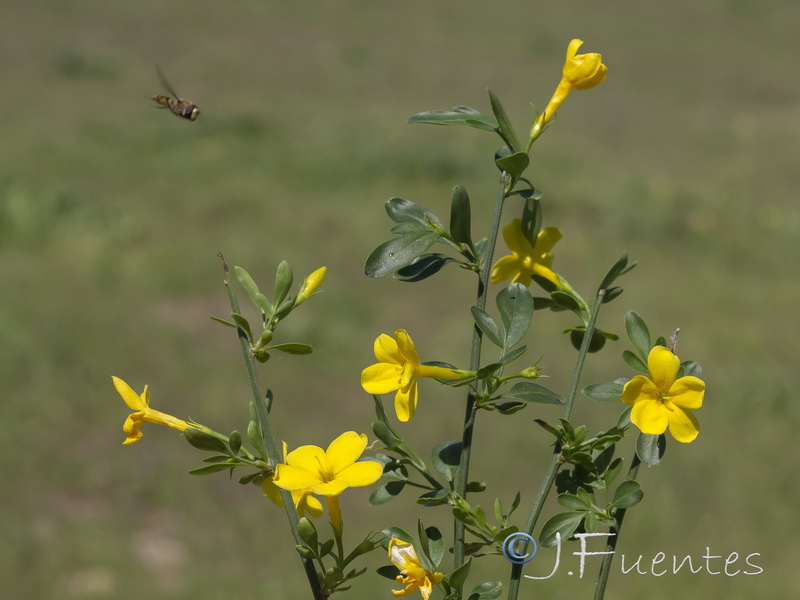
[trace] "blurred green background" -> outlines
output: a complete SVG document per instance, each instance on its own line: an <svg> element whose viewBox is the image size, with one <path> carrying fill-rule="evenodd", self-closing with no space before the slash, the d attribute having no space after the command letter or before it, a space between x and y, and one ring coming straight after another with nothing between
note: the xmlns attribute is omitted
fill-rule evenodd
<svg viewBox="0 0 800 600"><path fill-rule="evenodd" d="M585 51L601 51L610 73L600 88L572 94L535 148L530 176L544 193L545 220L566 234L557 247L555 267L586 295L625 249L640 266L622 281L627 291L601 315L601 328L622 333L624 312L638 310L657 336L682 328L678 354L702 363L708 388L698 440L687 446L669 443L664 466L640 472L646 500L628 515L618 552L631 556L760 554L761 575L621 575L617 558L606 598L792 597L798 549L796 454L798 365L800 219L797 209L800 92L794 55L800 4L776 0L639 2L424 1L212 2L5 1L0 9L0 390L0 597L7 600L309 598L284 515L251 486L242 487L221 475L197 479L184 474L203 458L172 430L148 425L137 445L123 448L121 426L128 411L110 384L113 373L140 390L149 383L155 407L227 431L246 427L248 386L235 335L207 317L229 313L217 253L244 267L269 290L277 262L289 259L299 278L324 263L330 269L323 290L283 327L283 339L314 344L311 357L276 357L261 370L265 384L275 390L275 432L291 445L327 443L346 429L369 432L373 405L358 383L360 370L373 362L372 342L379 333L408 328L423 357L467 366L474 280L456 268L418 285L364 278L363 261L391 227L382 202L397 194L447 216L451 186L464 184L472 197L475 236L485 230L498 174L491 160L498 139L477 130L404 124L417 111L466 104L488 113L487 85L499 95L521 132L529 127L531 101L542 107L556 86L568 40L582 37ZM558 408L532 407L513 417L482 413L477 427L473 475L491 486L477 501L489 507L497 494L507 503L519 489L528 508L538 486L551 442L531 419L557 419ZM462 396L426 380L417 417L403 428L424 454L437 441L459 438ZM575 354L561 330L576 324L568 315L540 313L528 338L532 360L541 356L550 388L565 394ZM348 539L355 544L359 531L395 525L414 531L418 511L411 494L367 511L367 489L342 496ZM558 575L547 582L522 581L522 598L589 598L599 559L589 558L585 579L567 575L567 556ZM204 111L195 124L151 108L148 97L162 92L153 64ZM619 356L628 344L620 340L589 360L584 383L632 375ZM349 598L390 598L392 584L371 572L387 560L376 551ZM613 423L620 408L582 399L574 416L596 430ZM480 560L471 583L509 577L504 559ZM550 550L526 571L541 576L553 565ZM445 509L425 509L426 522L447 525ZM629 457L632 437L620 449ZM508 220L520 209L510 202Z"/></svg>

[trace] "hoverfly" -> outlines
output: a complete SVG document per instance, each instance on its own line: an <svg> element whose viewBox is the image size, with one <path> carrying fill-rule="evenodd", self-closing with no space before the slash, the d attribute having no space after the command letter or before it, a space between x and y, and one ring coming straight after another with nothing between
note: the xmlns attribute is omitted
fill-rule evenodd
<svg viewBox="0 0 800 600"><path fill-rule="evenodd" d="M175 116L192 121L195 121L200 113L199 108L189 100L181 99L175 91L167 79L158 65L156 65L157 73L162 84L173 97L160 95L153 96L151 99L158 104L157 108L168 108Z"/></svg>

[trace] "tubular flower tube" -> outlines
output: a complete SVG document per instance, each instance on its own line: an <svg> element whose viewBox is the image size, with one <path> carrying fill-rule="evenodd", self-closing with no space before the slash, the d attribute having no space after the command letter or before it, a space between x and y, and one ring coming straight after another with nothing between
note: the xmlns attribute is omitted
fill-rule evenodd
<svg viewBox="0 0 800 600"><path fill-rule="evenodd" d="M323 507L319 500L312 495L310 491L292 491L291 495L299 516L302 517L307 513L317 519L323 512ZM262 491L267 498L280 508L284 507L283 499L280 493L280 489L275 485L274 480L275 474L273 473L262 482ZM288 453L288 445L283 441L283 455L285 460Z"/></svg>
<svg viewBox="0 0 800 600"><path fill-rule="evenodd" d="M327 268L323 266L312 273L305 279L298 294L297 298L295 301L295 305L299 305L314 293L324 280L327 270Z"/></svg>
<svg viewBox="0 0 800 600"><path fill-rule="evenodd" d="M381 477L383 470L382 464L373 460L357 461L367 446L367 435L349 431L342 434L331 443L326 450L314 445L307 445L299 447L285 456L285 464L277 464L273 481L276 486L294 493L315 494L327 497L337 496L350 487L362 487L370 485ZM341 532L341 514L331 514L332 522L335 528Z"/></svg>
<svg viewBox="0 0 800 600"><path fill-rule="evenodd" d="M141 395L137 395L127 383L118 377L112 376L114 386L128 407L137 412L130 414L124 423L123 431L128 435L123 444L131 444L136 442L142 437L141 428L145 422L163 425L182 431L192 426L186 422L170 415L150 408L150 396L147 384Z"/></svg>
<svg viewBox="0 0 800 600"><path fill-rule="evenodd" d="M396 538L392 538L388 546L388 556L392 563L400 570L400 574L395 578L398 583L407 584L403 590L391 590L394 597L404 597L419 589L424 600L428 600L432 592L433 584L439 584L443 578L443 574L438 572L432 573L422 566L412 544L408 543Z"/></svg>
<svg viewBox="0 0 800 600"><path fill-rule="evenodd" d="M650 376L638 375L625 384L621 398L623 402L632 406L631 420L644 434L653 435L663 434L668 427L673 437L679 442L688 443L694 440L699 432L699 424L691 410L701 408L704 399L705 383L697 377L691 376L677 377L680 367L680 362L677 356L664 346L655 346L648 355L648 369Z"/></svg>
<svg viewBox="0 0 800 600"><path fill-rule="evenodd" d="M394 332L394 338L382 333L374 343L375 357L379 362L363 370L361 376L361 383L364 390L371 394L382 394L397 391L395 398L395 408L398 420L406 422L413 416L416 409L418 398L417 378L424 377L451 380L469 377L471 373L441 367L422 365L412 340L405 330L399 329Z"/></svg>
<svg viewBox="0 0 800 600"><path fill-rule="evenodd" d="M528 148L542 132L544 127L551 119L557 110L573 89L585 90L594 87L602 82L606 76L607 68L602 62L602 56L597 53L576 54L583 41L579 39L573 39L569 44L562 73L562 79L544 111L535 122L530 133Z"/></svg>
<svg viewBox="0 0 800 600"><path fill-rule="evenodd" d="M532 275L543 277L559 287L564 287L564 283L561 279L551 268L554 258L551 251L556 242L561 239L562 235L561 231L553 227L549 227L542 230L538 234L535 246L532 246L523 233L521 219L514 219L511 223L503 228L503 237L512 254L501 258L494 265L491 272L491 282L496 283L511 278L513 283L521 283L526 286L530 284Z"/></svg>

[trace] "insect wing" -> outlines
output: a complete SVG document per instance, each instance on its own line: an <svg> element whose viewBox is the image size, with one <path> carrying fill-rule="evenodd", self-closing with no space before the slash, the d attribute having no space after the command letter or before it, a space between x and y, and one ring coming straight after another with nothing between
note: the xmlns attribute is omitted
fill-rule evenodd
<svg viewBox="0 0 800 600"><path fill-rule="evenodd" d="M176 100L180 98L167 79L160 67L160 66L156 64L156 68L157 74L162 84L165 88Z"/></svg>

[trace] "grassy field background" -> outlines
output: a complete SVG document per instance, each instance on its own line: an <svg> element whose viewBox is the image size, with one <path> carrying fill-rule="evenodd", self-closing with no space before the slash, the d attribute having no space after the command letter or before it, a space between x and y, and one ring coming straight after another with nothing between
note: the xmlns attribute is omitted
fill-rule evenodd
<svg viewBox="0 0 800 600"><path fill-rule="evenodd" d="M149 383L155 407L226 431L246 427L248 386L235 335L207 318L228 314L217 251L270 287L277 262L287 258L299 276L327 264L325 290L285 325L285 336L315 345L313 356L276 358L261 373L277 396L276 431L290 445L327 443L346 429L369 432L373 405L358 383L378 333L408 328L424 358L467 365L474 280L455 268L417 286L363 277L363 261L391 226L382 207L388 197L402 196L447 216L451 186L462 183L471 192L475 235L486 228L496 184L493 136L479 131L404 124L417 111L465 104L488 112L487 85L501 97L521 132L529 125L529 103L544 106L558 80L567 42L577 36L604 56L609 78L599 88L573 94L536 148L531 176L545 195L545 220L566 233L556 249L556 268L587 295L624 249L640 266L623 280L627 291L602 314L602 328L622 333L623 313L636 309L660 336L681 328L679 355L702 363L708 387L700 437L688 447L670 443L663 467L641 471L646 500L629 515L618 551L630 556L760 554L761 575L621 575L617 560L606 598L791 598L800 551L797 525L798 307L800 84L794 55L800 5L786 1L560 2L259 2L7 2L0 7L0 410L0 597L7 600L309 598L284 516L253 487L241 487L221 476L194 479L184 473L203 458L171 430L146 426L141 443L123 448L121 427L127 411L110 384L113 373L139 390ZM522 491L524 507L534 499L550 442L531 419L556 419L559 411L544 407L509 417L481 414L473 474L490 485L481 504ZM423 448L460 436L461 396L425 382L418 416L403 430ZM532 356L542 355L551 388L565 394L575 354L559 331L576 323L563 315L540 314L529 337ZM368 511L366 489L342 497L348 533L394 525L413 531L418 513L410 495ZM563 571L547 582L523 581L521 598L590 598L597 564L590 561L583 581ZM161 92L153 65L161 64L179 91L204 111L195 124L152 109L148 97ZM585 383L632 375L619 356L628 345L621 340L589 361ZM608 426L619 409L583 400L574 415L596 429ZM356 582L351 598L390 598L390 583L371 573ZM472 583L509 577L506 562L489 556L478 563ZM429 509L425 521L445 525L447 514ZM367 562L371 570L387 562L377 551Z"/></svg>

